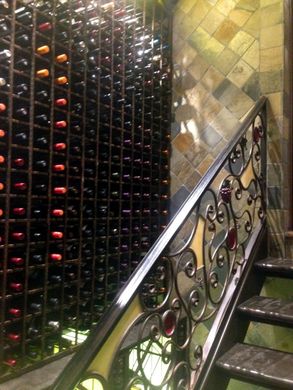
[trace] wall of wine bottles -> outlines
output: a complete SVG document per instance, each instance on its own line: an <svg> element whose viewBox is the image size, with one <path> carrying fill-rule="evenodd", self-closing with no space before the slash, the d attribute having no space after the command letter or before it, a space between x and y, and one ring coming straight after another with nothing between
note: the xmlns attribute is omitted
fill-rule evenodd
<svg viewBox="0 0 293 390"><path fill-rule="evenodd" d="M169 176L169 142L171 85L169 19L155 1L121 0L110 1L70 0L32 1L0 0L0 355L0 381L6 379L70 351L84 339L88 331L98 320L164 227L168 218Z"/></svg>

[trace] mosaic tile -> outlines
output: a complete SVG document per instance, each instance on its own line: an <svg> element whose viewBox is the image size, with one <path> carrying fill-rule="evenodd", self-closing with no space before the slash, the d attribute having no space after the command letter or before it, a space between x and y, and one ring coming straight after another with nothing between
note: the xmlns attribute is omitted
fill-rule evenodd
<svg viewBox="0 0 293 390"><path fill-rule="evenodd" d="M197 170L202 177L207 171L214 161L214 159L210 154L206 156L202 162L198 165Z"/></svg>
<svg viewBox="0 0 293 390"><path fill-rule="evenodd" d="M228 75L228 79L234 83L234 84L240 88L243 86L254 72L254 71L245 61L241 60L240 60L231 71Z"/></svg>
<svg viewBox="0 0 293 390"><path fill-rule="evenodd" d="M220 153L225 149L227 145L227 141L222 138L220 142L210 151L211 155L215 158L217 158Z"/></svg>
<svg viewBox="0 0 293 390"><path fill-rule="evenodd" d="M213 64L224 49L224 45L222 45L219 41L212 37L207 43L205 46L203 51L202 54L206 61L210 63L211 64Z"/></svg>
<svg viewBox="0 0 293 390"><path fill-rule="evenodd" d="M281 23L283 20L283 3L281 0L280 2L270 5L261 9L261 27L263 28L275 25Z"/></svg>
<svg viewBox="0 0 293 390"><path fill-rule="evenodd" d="M251 16L251 12L246 10L236 8L232 10L231 11L229 15L230 20L231 20L240 27L242 27L247 21L250 17Z"/></svg>
<svg viewBox="0 0 293 390"><path fill-rule="evenodd" d="M171 195L177 192L177 191L180 187L182 184L174 173L170 172L170 191Z"/></svg>
<svg viewBox="0 0 293 390"><path fill-rule="evenodd" d="M187 189L191 191L197 185L200 180L202 176L196 171L193 171L190 175L190 176L186 178L185 183Z"/></svg>
<svg viewBox="0 0 293 390"><path fill-rule="evenodd" d="M197 80L200 80L206 71L208 69L209 65L202 57L201 55L197 55L191 64L188 69L189 73Z"/></svg>
<svg viewBox="0 0 293 390"><path fill-rule="evenodd" d="M237 4L237 8L243 9L249 11L254 11L258 9L260 4L259 0L239 0Z"/></svg>
<svg viewBox="0 0 293 390"><path fill-rule="evenodd" d="M201 111L201 113L206 119L208 123L212 122L221 110L223 107L223 105L216 99L215 99L211 94L205 102L204 106Z"/></svg>
<svg viewBox="0 0 293 390"><path fill-rule="evenodd" d="M259 51L259 44L258 40L255 40L254 42L244 54L242 58L244 60L253 68L256 70L259 70L259 56L260 58Z"/></svg>
<svg viewBox="0 0 293 390"><path fill-rule="evenodd" d="M192 47L200 52L203 51L204 48L207 44L211 37L205 30L200 27L199 27L189 36L188 41L189 43Z"/></svg>
<svg viewBox="0 0 293 390"><path fill-rule="evenodd" d="M282 204L281 189L278 187L269 187L267 188L268 194L268 208L273 209L280 209L282 208Z"/></svg>
<svg viewBox="0 0 293 390"><path fill-rule="evenodd" d="M200 163L206 156L208 153L208 151L201 140L196 140L184 154L184 155L189 162L195 167L197 167Z"/></svg>
<svg viewBox="0 0 293 390"><path fill-rule="evenodd" d="M243 30L251 35L256 38L259 38L260 28L260 13L261 12L257 11L255 12L254 12L247 22L243 27Z"/></svg>
<svg viewBox="0 0 293 390"><path fill-rule="evenodd" d="M188 42L186 42L181 46L181 50L177 52L177 51L174 53L173 57L174 63L180 65L184 68L186 68L192 63L194 59L197 54L193 47L190 46Z"/></svg>
<svg viewBox="0 0 293 390"><path fill-rule="evenodd" d="M282 165L280 164L268 164L267 169L267 174L268 182L270 186L280 186L282 181L283 181L282 169Z"/></svg>
<svg viewBox="0 0 293 390"><path fill-rule="evenodd" d="M211 66L204 75L201 81L202 85L208 90L211 92L218 88L219 85L223 82L224 78L224 77L215 67Z"/></svg>
<svg viewBox="0 0 293 390"><path fill-rule="evenodd" d="M186 90L185 94L187 102L193 107L197 110L200 111L204 106L205 102L208 98L209 94L207 90L203 85L203 84L199 82L195 87L190 89Z"/></svg>
<svg viewBox="0 0 293 390"><path fill-rule="evenodd" d="M214 34L214 38L215 38L221 42L222 44L226 45L233 39L237 32L238 32L239 28L232 20L226 19L221 24L217 30Z"/></svg>
<svg viewBox="0 0 293 390"><path fill-rule="evenodd" d="M218 56L214 63L214 65L219 71L225 75L226 75L230 72L233 67L239 60L240 57L230 49L229 48L225 48L222 53Z"/></svg>
<svg viewBox="0 0 293 390"><path fill-rule="evenodd" d="M274 142L268 142L268 162L275 163L280 163L281 161L281 147L280 142L276 141L272 141Z"/></svg>
<svg viewBox="0 0 293 390"><path fill-rule="evenodd" d="M261 94L261 91L259 79L259 73L254 72L252 75L245 84L242 89L249 97L255 101L257 101L259 98Z"/></svg>
<svg viewBox="0 0 293 390"><path fill-rule="evenodd" d="M268 72L264 72L260 73L260 82L261 90L263 94L268 94L280 91L282 87L283 78L282 75L283 75L282 71L278 70L274 71Z"/></svg>
<svg viewBox="0 0 293 390"><path fill-rule="evenodd" d="M212 35L225 19L225 16L221 13L215 8L213 8L207 15L201 24L201 27L207 31L210 35Z"/></svg>
<svg viewBox="0 0 293 390"><path fill-rule="evenodd" d="M191 177L194 172L194 168L191 163L184 158L184 159L181 160L179 165L178 168L177 175L178 179L182 181L182 183L187 185L188 181L187 179ZM188 188L190 188L189 186Z"/></svg>
<svg viewBox="0 0 293 390"><path fill-rule="evenodd" d="M193 144L194 140L192 135L189 133L179 133L172 142L172 145L176 147L176 149L182 153L186 152L190 147L191 144Z"/></svg>
<svg viewBox="0 0 293 390"><path fill-rule="evenodd" d="M247 49L251 46L254 41L254 37L253 37L249 34L243 31L239 31L232 40L229 45L229 48L239 55L243 55Z"/></svg>
<svg viewBox="0 0 293 390"><path fill-rule="evenodd" d="M178 5L179 8L186 13L188 13L194 5L195 1L198 1L196 0L181 0Z"/></svg>
<svg viewBox="0 0 293 390"><path fill-rule="evenodd" d="M283 104L282 99L282 94L281 92L277 92L277 93L270 94L266 97L268 97L269 105L269 117L277 117L282 115Z"/></svg>
<svg viewBox="0 0 293 390"><path fill-rule="evenodd" d="M193 19L188 15L186 15L182 21L182 22L175 26L175 33L177 34L184 39L186 39L188 38L190 34L192 34L195 29L196 29L197 25Z"/></svg>
<svg viewBox="0 0 293 390"><path fill-rule="evenodd" d="M181 23L184 22L185 17L186 19L187 14L179 8L178 8L174 14L173 19L173 36L176 35L176 34Z"/></svg>
<svg viewBox="0 0 293 390"><path fill-rule="evenodd" d="M270 48L283 45L284 35L283 24L278 24L276 25L261 29L260 36L260 48L263 49Z"/></svg>
<svg viewBox="0 0 293 390"><path fill-rule="evenodd" d="M190 193L184 185L181 185L178 191L172 196L171 201L174 206L178 209L181 205L186 199L189 195Z"/></svg>
<svg viewBox="0 0 293 390"><path fill-rule="evenodd" d="M216 5L217 9L225 15L228 15L231 10L235 7L235 1L233 0L219 0Z"/></svg>
<svg viewBox="0 0 293 390"><path fill-rule="evenodd" d="M173 122L171 126L171 139L174 139L180 131L180 124L176 122Z"/></svg>
<svg viewBox="0 0 293 390"><path fill-rule="evenodd" d="M180 123L183 122L185 122L189 120L192 120L197 113L195 109L195 108L188 104L185 104L178 107L175 112L175 120Z"/></svg>
<svg viewBox="0 0 293 390"><path fill-rule="evenodd" d="M228 109L224 107L216 117L211 123L211 124L215 130L219 133L228 141L229 141L234 134L240 123L232 114Z"/></svg>
<svg viewBox="0 0 293 390"><path fill-rule="evenodd" d="M198 135L200 131L206 127L208 123L206 118L201 114L201 112L195 110L194 107L188 106L190 105L185 105L185 106L179 107L176 112L176 113L180 111L180 115L184 114L184 110L187 106L187 112L191 112L193 113L189 120L182 120L180 121L181 129L182 132L189 131L194 137L194 139L198 138Z"/></svg>
<svg viewBox="0 0 293 390"><path fill-rule="evenodd" d="M190 17L195 20L199 23L203 20L210 10L212 6L212 5L207 2L206 0L197 0L197 1L193 3L197 3L192 8L189 13Z"/></svg>
<svg viewBox="0 0 293 390"><path fill-rule="evenodd" d="M210 148L215 148L216 146L222 139L221 135L211 126L208 126L201 134L201 140L207 144Z"/></svg>
<svg viewBox="0 0 293 390"><path fill-rule="evenodd" d="M248 96L243 92L240 90L234 90L234 92L231 91L231 94L229 98L227 94L225 98L223 97L222 103L227 97L227 104L224 104L232 113L233 114L239 119L244 115L251 109L254 104L254 101Z"/></svg>
<svg viewBox="0 0 293 390"><path fill-rule="evenodd" d="M281 1L279 0L260 0L260 7L262 7L263 8L273 4L278 3Z"/></svg>
<svg viewBox="0 0 293 390"><path fill-rule="evenodd" d="M183 77L181 77L181 88L183 92L186 90L192 89L192 88L196 87L197 83L197 82L193 77L188 71L184 71L186 72L183 72Z"/></svg>

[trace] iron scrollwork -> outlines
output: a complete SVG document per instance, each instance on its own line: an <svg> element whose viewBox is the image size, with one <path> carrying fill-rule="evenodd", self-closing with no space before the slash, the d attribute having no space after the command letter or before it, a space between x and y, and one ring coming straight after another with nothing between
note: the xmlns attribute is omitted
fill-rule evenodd
<svg viewBox="0 0 293 390"><path fill-rule="evenodd" d="M262 159L265 142L265 121L264 112L260 111L254 118L241 138L230 153L216 176L191 211L169 246L155 264L145 279L138 293L141 312L124 335L112 364L111 372L115 373L119 360L123 355L127 368L127 375L125 379L119 378L119 386L114 375L109 375L108 384L104 383L102 388L116 389L191 389L194 385L194 374L200 370L204 361L204 352L206 338L233 276L242 269L246 261L245 250L257 226L263 223L265 218L265 165ZM130 342L130 334L135 335Z"/></svg>

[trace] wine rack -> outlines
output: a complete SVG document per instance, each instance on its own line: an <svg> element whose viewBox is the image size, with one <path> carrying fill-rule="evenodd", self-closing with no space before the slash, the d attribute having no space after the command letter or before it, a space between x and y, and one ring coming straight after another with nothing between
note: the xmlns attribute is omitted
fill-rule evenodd
<svg viewBox="0 0 293 390"><path fill-rule="evenodd" d="M92 325L96 323L164 227L168 219L169 177L169 140L171 93L170 44L169 18L161 7L150 1L86 1L74 0L30 1L0 0L0 274L0 381L4 380L58 357L76 347L84 338Z"/></svg>

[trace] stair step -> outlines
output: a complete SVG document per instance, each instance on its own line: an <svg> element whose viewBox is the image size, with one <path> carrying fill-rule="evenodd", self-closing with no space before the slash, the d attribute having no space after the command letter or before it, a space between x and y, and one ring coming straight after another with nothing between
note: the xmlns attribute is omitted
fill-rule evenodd
<svg viewBox="0 0 293 390"><path fill-rule="evenodd" d="M248 382L269 387L269 389L293 389L293 354L283 352L247 344L243 344L237 343L216 362L217 367L225 371L228 376Z"/></svg>
<svg viewBox="0 0 293 390"><path fill-rule="evenodd" d="M270 258L269 256L269 258L258 261L253 265L257 268L257 269L262 271L269 275L289 278L293 277L293 260L288 258Z"/></svg>
<svg viewBox="0 0 293 390"><path fill-rule="evenodd" d="M252 319L261 322L269 323L277 325L293 327L293 302L281 300L281 299L258 296L255 296L240 304L237 309L242 313L248 316Z"/></svg>

